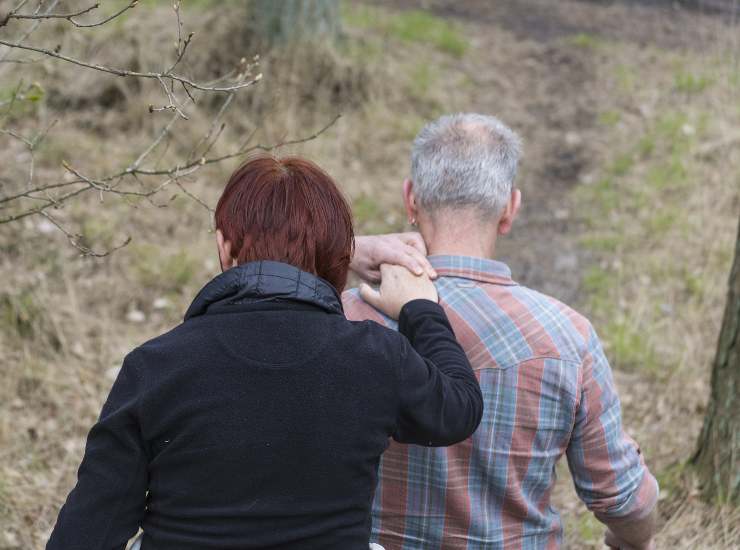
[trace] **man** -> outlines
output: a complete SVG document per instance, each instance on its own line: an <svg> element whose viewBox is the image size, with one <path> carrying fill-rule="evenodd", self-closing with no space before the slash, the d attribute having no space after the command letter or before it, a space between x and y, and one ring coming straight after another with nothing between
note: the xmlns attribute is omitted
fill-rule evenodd
<svg viewBox="0 0 740 550"><path fill-rule="evenodd" d="M565 454L579 496L600 521L607 525L606 544L615 549L652 549L658 486L645 465L639 447L622 431L620 405L610 369L598 338L588 320L560 302L513 282L508 266L493 259L498 235L509 233L521 203L521 192L513 186L520 152L519 137L496 118L472 113L442 117L423 128L413 144L411 178L403 183L404 204L411 224L417 226L430 255L429 263L438 276L436 284L441 302L478 376L485 401L484 417L474 436L452 447L436 449L392 443L383 457L373 511L373 540L388 549L547 549L560 547L562 532L560 519L550 502L557 461ZM424 247L411 234L359 239L353 267L362 277L377 280L381 262L403 263L418 271L426 267L418 250ZM351 319L372 319L391 327L396 325L372 306L379 295L365 284L359 291L344 293L345 314Z"/></svg>

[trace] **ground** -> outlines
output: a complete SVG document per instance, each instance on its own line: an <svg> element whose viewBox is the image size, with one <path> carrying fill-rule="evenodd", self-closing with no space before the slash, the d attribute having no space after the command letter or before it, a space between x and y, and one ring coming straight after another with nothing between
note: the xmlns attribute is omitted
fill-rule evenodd
<svg viewBox="0 0 740 550"><path fill-rule="evenodd" d="M571 304L590 317L605 342L623 402L626 429L641 445L662 486L660 548L729 548L740 544L737 509L702 505L684 465L691 455L704 413L710 364L717 337L740 202L738 34L730 2L713 2L726 9L676 9L673 2L591 2L568 0L406 0L343 4L344 38L333 51L316 57L264 55L264 79L230 117L223 142L239 140L254 128L261 143L308 135L341 111L343 117L317 140L289 149L314 157L337 179L353 202L359 233L404 229L399 184L407 174L410 141L425 121L448 111L479 111L498 115L523 136L525 150L519 181L525 205L511 236L502 241L498 254L511 265L516 279ZM180 193L155 204L90 197L59 212L59 217L80 229L88 244L101 250L132 236L132 244L104 259L83 258L40 218L0 227L0 274L9 284L0 291L0 444L0 549L39 548L73 479L85 438L125 352L178 322L191 296L216 270L209 211ZM40 104L12 120L16 128L60 118L38 160L37 177L57 177L62 159L97 173L140 151L153 126L148 93L114 79L89 78L47 63L25 79L39 79L46 92ZM168 43L169 7L147 1L108 34L94 35L91 46L62 34L65 46L121 64L152 65ZM254 54L239 36L240 3L198 1L191 10L189 23L210 45L194 49L193 68L227 63L231 56ZM576 500L564 467L554 503L564 514L567 548L600 548L602 528ZM188 182L188 190L212 206L233 163L206 170ZM0 153L10 179L27 159L13 144ZM207 122L194 117L193 134ZM18 74L5 71L2 76L15 82Z"/></svg>

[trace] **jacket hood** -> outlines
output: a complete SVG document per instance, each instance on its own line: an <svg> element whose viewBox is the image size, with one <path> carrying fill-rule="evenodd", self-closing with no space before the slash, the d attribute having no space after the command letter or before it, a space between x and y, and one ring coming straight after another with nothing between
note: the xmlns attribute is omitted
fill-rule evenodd
<svg viewBox="0 0 740 550"><path fill-rule="evenodd" d="M324 279L285 263L263 260L239 265L224 272L213 279L202 288L186 312L185 320L205 314L215 305L245 304L273 300L289 300L315 305L331 313L343 314L341 299L336 289Z"/></svg>

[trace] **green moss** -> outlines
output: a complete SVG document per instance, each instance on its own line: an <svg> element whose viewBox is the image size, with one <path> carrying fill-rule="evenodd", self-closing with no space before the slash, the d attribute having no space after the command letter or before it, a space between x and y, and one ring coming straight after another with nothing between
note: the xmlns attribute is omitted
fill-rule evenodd
<svg viewBox="0 0 740 550"><path fill-rule="evenodd" d="M23 117L29 117L35 114L37 110L44 100L46 95L44 88L38 83L27 84L22 81L10 87L0 87L0 115L12 120Z"/></svg>
<svg viewBox="0 0 740 550"><path fill-rule="evenodd" d="M584 273L582 283L585 290L595 296L603 295L607 294L610 290L616 286L617 282L615 274L599 266L594 265L588 268Z"/></svg>
<svg viewBox="0 0 740 550"><path fill-rule="evenodd" d="M615 70L615 74L617 82L621 90L627 93L630 93L634 91L636 87L636 80L637 80L634 68L629 65L618 65Z"/></svg>
<svg viewBox="0 0 740 550"><path fill-rule="evenodd" d="M603 178L597 182L593 189L594 193L602 212L608 212L609 210L618 206L621 199L621 197L614 179L606 177L608 178Z"/></svg>
<svg viewBox="0 0 740 550"><path fill-rule="evenodd" d="M426 11L414 10L392 12L363 5L358 6L344 2L342 11L343 21L347 26L374 30L382 32L403 41L427 44L443 52L448 53L456 57L462 57L469 47L469 41L459 26L443 18L438 17Z"/></svg>
<svg viewBox="0 0 740 550"><path fill-rule="evenodd" d="M10 494L8 487L8 483L2 475L0 475L0 516L5 517L9 517L12 510Z"/></svg>
<svg viewBox="0 0 740 550"><path fill-rule="evenodd" d="M343 23L348 27L365 28L379 28L381 24L382 13L379 9L362 4L358 5L348 1L344 1L341 6L341 15Z"/></svg>
<svg viewBox="0 0 740 550"><path fill-rule="evenodd" d="M659 485L662 498L667 498L676 493L682 491L684 484L684 477L686 470L686 462L678 462L656 472L655 475Z"/></svg>
<svg viewBox="0 0 740 550"><path fill-rule="evenodd" d="M653 153L655 149L655 138L651 135L645 135L638 141L637 148L637 153L644 159L650 157Z"/></svg>
<svg viewBox="0 0 740 550"><path fill-rule="evenodd" d="M624 241L624 237L620 234L593 234L581 237L580 242L583 247L600 252L615 252Z"/></svg>
<svg viewBox="0 0 740 550"><path fill-rule="evenodd" d="M700 275L687 271L686 270L683 274L684 287L687 294L696 298L702 298L705 292L705 287L703 279Z"/></svg>
<svg viewBox="0 0 740 550"><path fill-rule="evenodd" d="M655 128L658 135L665 140L669 142L680 140L685 138L682 128L688 123L688 118L684 113L678 112L672 112L663 115L659 118Z"/></svg>
<svg viewBox="0 0 740 550"><path fill-rule="evenodd" d="M610 321L602 334L608 354L613 366L617 368L647 371L654 374L658 372L659 366L656 354L644 332L634 320L630 319Z"/></svg>
<svg viewBox="0 0 740 550"><path fill-rule="evenodd" d="M197 262L184 251L179 251L165 256L159 247L148 244L135 244L130 247L129 254L131 254L133 271L139 283L147 288L159 289L165 291L179 292L192 280L197 270Z"/></svg>
<svg viewBox="0 0 740 550"><path fill-rule="evenodd" d="M612 127L617 125L621 119L621 114L617 111L610 110L600 113L598 117L598 122L603 125L608 127Z"/></svg>
<svg viewBox="0 0 740 550"><path fill-rule="evenodd" d="M412 10L398 14L392 18L389 27L392 34L403 40L429 44L442 51L453 55L460 58L469 47L468 41L457 26L444 19L432 15L427 12L419 10Z"/></svg>
<svg viewBox="0 0 740 550"><path fill-rule="evenodd" d="M597 265L593 265L586 270L582 277L582 286L589 298L589 306L592 311L601 315L610 316L614 308L613 301L611 296L613 289L617 287L618 281L616 274Z"/></svg>
<svg viewBox="0 0 740 550"><path fill-rule="evenodd" d="M436 73L430 65L426 64L419 64L411 71L410 78L410 82L414 94L422 97L426 95L435 83L436 77Z"/></svg>
<svg viewBox="0 0 740 550"><path fill-rule="evenodd" d="M605 528L591 513L584 513L578 517L576 527L580 540L585 544L596 544L602 540Z"/></svg>
<svg viewBox="0 0 740 550"><path fill-rule="evenodd" d="M359 223L366 223L372 220L374 220L380 217L382 212L380 204L373 198L366 195L362 195L354 200L352 207L354 215Z"/></svg>
<svg viewBox="0 0 740 550"><path fill-rule="evenodd" d="M113 226L110 221L90 216L84 219L81 228L81 234L84 244L90 248L94 248L99 245L104 249L111 249L114 245L114 239L115 235Z"/></svg>
<svg viewBox="0 0 740 550"><path fill-rule="evenodd" d="M597 49L603 45L602 39L594 35L586 33L578 33L567 38L567 43L580 48L589 49Z"/></svg>
<svg viewBox="0 0 740 550"><path fill-rule="evenodd" d="M651 233L656 234L661 234L667 232L675 223L677 219L677 212L673 209L663 209L663 210L656 212L648 218L648 228Z"/></svg>
<svg viewBox="0 0 740 550"><path fill-rule="evenodd" d="M653 166L648 170L645 181L647 185L658 190L663 190L670 187L678 187L685 183L687 179L687 172L682 159L676 158L672 158Z"/></svg>
<svg viewBox="0 0 740 550"><path fill-rule="evenodd" d="M22 338L30 338L35 335L39 319L42 313L42 309L38 303L32 291L26 289L15 293L4 293L0 295L0 320L2 326L16 334Z"/></svg>
<svg viewBox="0 0 740 550"><path fill-rule="evenodd" d="M621 176L625 175L630 171L634 164L633 154L629 153L624 153L616 157L609 168L610 173L611 173L615 176Z"/></svg>
<svg viewBox="0 0 740 550"><path fill-rule="evenodd" d="M677 91L687 94L692 95L698 94L702 92L713 83L713 80L707 77L687 72L681 71L675 75L674 82L674 86Z"/></svg>

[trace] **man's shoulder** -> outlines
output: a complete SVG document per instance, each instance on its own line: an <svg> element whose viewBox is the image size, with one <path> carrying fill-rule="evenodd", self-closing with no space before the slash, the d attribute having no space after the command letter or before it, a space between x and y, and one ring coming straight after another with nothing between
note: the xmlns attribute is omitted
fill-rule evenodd
<svg viewBox="0 0 740 550"><path fill-rule="evenodd" d="M514 292L515 296L520 300L534 313L553 317L568 321L570 325L566 325L569 329L579 333L587 339L591 329L591 324L587 317L578 311L573 307L563 302L556 298L531 288L521 285L516 285Z"/></svg>
<svg viewBox="0 0 740 550"><path fill-rule="evenodd" d="M594 331L591 323L587 317L572 307L556 298L531 288L521 285L517 285L511 289L512 296L519 306L524 308L534 321L532 325L538 330L555 341L558 348L565 353L567 349L574 360L582 358Z"/></svg>

